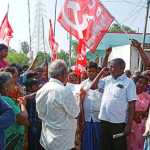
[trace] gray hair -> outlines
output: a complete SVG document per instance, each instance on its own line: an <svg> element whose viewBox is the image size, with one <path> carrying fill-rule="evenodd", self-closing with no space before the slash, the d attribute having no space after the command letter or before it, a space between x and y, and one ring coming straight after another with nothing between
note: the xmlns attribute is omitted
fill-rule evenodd
<svg viewBox="0 0 150 150"><path fill-rule="evenodd" d="M67 65L66 65L65 61L64 61L60 59L59 59L55 61L50 64L49 69L49 73L50 77L55 78L66 73L67 69Z"/></svg>
<svg viewBox="0 0 150 150"><path fill-rule="evenodd" d="M116 66L123 68L121 69L125 69L126 64L124 60L121 58L115 58L114 60L113 58L110 62L111 65L112 63L118 65Z"/></svg>

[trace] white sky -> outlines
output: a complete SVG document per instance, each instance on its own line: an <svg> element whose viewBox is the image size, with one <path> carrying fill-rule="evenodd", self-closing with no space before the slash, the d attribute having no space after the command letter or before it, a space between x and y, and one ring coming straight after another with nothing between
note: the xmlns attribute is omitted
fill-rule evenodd
<svg viewBox="0 0 150 150"><path fill-rule="evenodd" d="M145 9L146 4L146 0L101 0L102 2L116 19L119 22L129 26L136 30L139 28L140 32L143 32L145 19L146 7ZM24 41L28 41L28 19L27 4L27 0L0 0L0 22L1 22L7 10L7 6L9 2L10 7L9 12L9 19L11 24L14 31L14 38L11 40L10 45L13 49L19 50L20 48L20 42ZM62 49L68 49L68 46L67 33L57 22L56 27L56 39ZM44 21L47 23L50 17L54 22L54 6L55 0L41 0L44 1L46 6L47 6L47 20ZM34 23L35 9L35 2L38 0L30 0L31 6L31 15L32 23L31 21L32 29L33 30ZM59 14L60 10L63 6L64 0L58 0L57 13ZM150 28L149 23L150 25L150 21L149 19L148 26L148 32L150 32ZM48 26L46 26L46 28L48 34Z"/></svg>

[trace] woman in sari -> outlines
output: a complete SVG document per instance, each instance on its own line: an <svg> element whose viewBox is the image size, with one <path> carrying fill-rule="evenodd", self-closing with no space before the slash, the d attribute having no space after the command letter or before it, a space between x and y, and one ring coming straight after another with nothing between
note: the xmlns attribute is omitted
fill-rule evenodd
<svg viewBox="0 0 150 150"><path fill-rule="evenodd" d="M145 128L145 124L148 111L148 110L150 103L150 96L146 91L145 93L148 83L148 79L142 76L139 76L136 82L136 86L138 99L136 102L135 107L135 112L134 119L132 125L132 129L130 135L128 137L128 150L143 150L144 144L144 139L143 135Z"/></svg>
<svg viewBox="0 0 150 150"><path fill-rule="evenodd" d="M28 115L24 104L23 103L19 105L15 99L11 98L11 94L14 89L14 84L11 73L5 72L0 72L0 92L2 100L6 103L11 107L15 114L16 122L10 126L10 127L5 130L5 141L6 145L5 149L8 150L21 150L23 149L24 139L24 125L28 125Z"/></svg>
<svg viewBox="0 0 150 150"><path fill-rule="evenodd" d="M13 80L15 86L13 92L12 90L12 94L11 92L9 96L15 99L17 99L19 97L23 96L24 92L22 87L19 85L17 81L19 77L19 75L18 71L16 67L8 67L4 70L7 72L10 72L12 76L12 80Z"/></svg>
<svg viewBox="0 0 150 150"><path fill-rule="evenodd" d="M5 135L4 134L4 130L10 126L15 122L15 115L12 109L5 103L1 100L1 96L0 99L0 150L3 150L5 145L4 140Z"/></svg>

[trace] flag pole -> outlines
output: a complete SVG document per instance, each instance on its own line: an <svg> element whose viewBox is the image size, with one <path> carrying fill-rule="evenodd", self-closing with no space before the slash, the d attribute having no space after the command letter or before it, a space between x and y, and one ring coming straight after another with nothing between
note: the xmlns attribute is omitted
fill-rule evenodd
<svg viewBox="0 0 150 150"><path fill-rule="evenodd" d="M8 2L7 10L7 14L8 16L9 8L9 4Z"/></svg>
<svg viewBox="0 0 150 150"><path fill-rule="evenodd" d="M46 69L45 72L46 70L47 78L47 82L48 80L48 61L46 53L45 42L45 33L44 22L44 18L42 16L42 21L43 35L43 41L44 51L45 57L44 68ZM45 67L46 67L47 68L45 68Z"/></svg>
<svg viewBox="0 0 150 150"><path fill-rule="evenodd" d="M144 47L146 39L146 33L147 35L146 31L147 33L147 27L149 15L150 1L150 0L147 0L147 6L145 20L144 32L143 39L143 45L142 43L143 47L143 51L144 49ZM139 61L139 69L141 72L142 68L142 60L140 56Z"/></svg>
<svg viewBox="0 0 150 150"><path fill-rule="evenodd" d="M69 66L71 69L71 54L72 42L72 35L70 33L69 38Z"/></svg>
<svg viewBox="0 0 150 150"><path fill-rule="evenodd" d="M29 34L29 51L31 59L32 61L33 59L33 57L31 49L31 43L32 39L31 34L31 21L30 8L30 0L28 0L28 22L29 26L28 24L29 30L28 28Z"/></svg>
<svg viewBox="0 0 150 150"><path fill-rule="evenodd" d="M9 3L8 3L6 16L8 17L9 9ZM7 46L9 47L9 41Z"/></svg>
<svg viewBox="0 0 150 150"><path fill-rule="evenodd" d="M46 52L45 45L45 40L44 36L45 38L45 33L44 22L44 18L42 16L42 24L43 36L43 44L44 48L45 60L47 62Z"/></svg>
<svg viewBox="0 0 150 150"><path fill-rule="evenodd" d="M71 25L70 27L69 40L69 66L71 69L71 52L72 44L72 40L71 29ZM69 11L69 17L71 15L71 11Z"/></svg>
<svg viewBox="0 0 150 150"><path fill-rule="evenodd" d="M56 23L57 11L57 0L55 0L55 13L54 18L55 16L54 21L54 37L55 35Z"/></svg>

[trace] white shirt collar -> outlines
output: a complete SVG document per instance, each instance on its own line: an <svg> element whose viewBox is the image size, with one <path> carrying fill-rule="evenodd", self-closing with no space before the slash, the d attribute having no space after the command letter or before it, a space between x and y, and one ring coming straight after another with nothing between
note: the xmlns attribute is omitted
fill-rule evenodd
<svg viewBox="0 0 150 150"><path fill-rule="evenodd" d="M64 86L64 84L59 80L54 78L50 78L49 82L54 82Z"/></svg>
<svg viewBox="0 0 150 150"><path fill-rule="evenodd" d="M115 79L111 76L114 80L123 80L127 77L125 76L127 75L123 74L120 76L116 78L118 79Z"/></svg>

